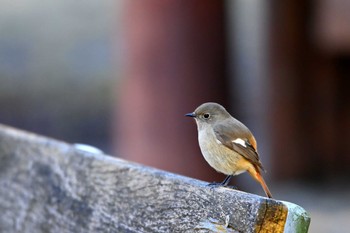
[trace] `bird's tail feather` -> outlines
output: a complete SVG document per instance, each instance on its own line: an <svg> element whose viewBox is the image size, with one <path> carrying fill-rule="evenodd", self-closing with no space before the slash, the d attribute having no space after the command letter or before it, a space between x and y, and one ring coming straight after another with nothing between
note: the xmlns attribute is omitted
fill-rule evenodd
<svg viewBox="0 0 350 233"><path fill-rule="evenodd" d="M251 176L258 182L259 182L263 189L267 197L272 198L272 195L269 189L260 172L258 168L257 170L256 168L254 169L249 169L248 171Z"/></svg>

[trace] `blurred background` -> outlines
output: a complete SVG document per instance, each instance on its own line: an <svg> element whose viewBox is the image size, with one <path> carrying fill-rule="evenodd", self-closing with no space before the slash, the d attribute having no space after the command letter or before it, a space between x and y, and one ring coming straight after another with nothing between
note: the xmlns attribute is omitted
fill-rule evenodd
<svg viewBox="0 0 350 233"><path fill-rule="evenodd" d="M350 13L350 0L264 0L211 1L207 0L180 0L76 1L0 0L0 123L20 128L72 143L83 143L93 145L112 155L210 182L225 179L206 164L199 151L195 122L182 115L194 110L199 104L209 101L219 102L251 129L256 136L262 161L268 171L265 176L274 197L301 205L310 213L312 220L309 232L346 232L350 226L350 146ZM244 173L233 181L240 189L263 195L262 188Z"/></svg>

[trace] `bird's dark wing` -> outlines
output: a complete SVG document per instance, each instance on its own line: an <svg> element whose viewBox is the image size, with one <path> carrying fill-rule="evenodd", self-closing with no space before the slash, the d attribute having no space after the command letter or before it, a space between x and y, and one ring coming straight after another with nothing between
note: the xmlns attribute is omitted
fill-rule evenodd
<svg viewBox="0 0 350 233"><path fill-rule="evenodd" d="M243 124L239 122L234 124L229 122L223 123L214 125L214 132L217 139L222 144L230 149L235 151L240 154L246 159L263 170L264 169L259 159L259 156L255 148L254 148L249 140L252 136L250 132ZM235 124L240 124L239 126Z"/></svg>

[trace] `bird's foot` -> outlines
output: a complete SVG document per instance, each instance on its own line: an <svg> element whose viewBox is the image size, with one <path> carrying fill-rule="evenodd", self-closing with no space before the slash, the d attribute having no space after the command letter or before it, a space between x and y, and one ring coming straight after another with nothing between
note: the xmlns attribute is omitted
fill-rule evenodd
<svg viewBox="0 0 350 233"><path fill-rule="evenodd" d="M213 183L208 183L210 184L206 185L212 188L220 187L224 186L222 183L218 182L211 182Z"/></svg>
<svg viewBox="0 0 350 233"><path fill-rule="evenodd" d="M220 183L218 183L214 182L209 184L209 186L213 187L211 188L222 186L222 187L226 187L234 189L236 189L236 187L232 186L228 186L228 184L229 184L232 177L232 175L227 175L227 177Z"/></svg>
<svg viewBox="0 0 350 233"><path fill-rule="evenodd" d="M210 183L206 186L209 186L211 188L224 187L232 189L237 189L237 188L236 186L228 185L223 182L214 182Z"/></svg>

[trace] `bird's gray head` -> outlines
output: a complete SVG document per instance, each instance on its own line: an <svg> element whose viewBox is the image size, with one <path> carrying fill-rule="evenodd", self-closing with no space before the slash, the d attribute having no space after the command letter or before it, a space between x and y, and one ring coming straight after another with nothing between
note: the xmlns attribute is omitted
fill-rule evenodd
<svg viewBox="0 0 350 233"><path fill-rule="evenodd" d="M231 117L224 107L219 104L211 102L209 102L203 104L196 108L194 112L186 114L185 116L187 116L195 118L196 122L199 128L201 125L214 124L218 121L221 121Z"/></svg>

